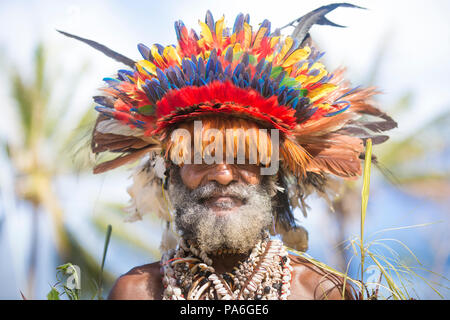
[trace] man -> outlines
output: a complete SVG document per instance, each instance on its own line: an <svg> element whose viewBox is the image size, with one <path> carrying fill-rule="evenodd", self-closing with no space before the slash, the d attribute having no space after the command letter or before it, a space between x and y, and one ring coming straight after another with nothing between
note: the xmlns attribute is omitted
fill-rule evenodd
<svg viewBox="0 0 450 320"><path fill-rule="evenodd" d="M315 10L287 25L296 27L291 37L280 37L280 29L270 33L270 21L264 20L255 31L250 25L248 15L239 14L232 29L225 28L223 17L216 22L208 11L199 37L192 29L190 33L181 21L174 23L178 39L177 46L154 45L150 48L140 44L138 48L144 59L136 62L95 42L64 33L88 44L134 69L118 71L117 78L104 78L109 86L103 89L104 95L95 97L100 115L97 120L92 139L93 153L120 152L121 156L98 165L93 172L100 173L142 158L133 176L134 184L127 190L131 196L130 220L138 219L145 213L156 213L166 222L161 247L162 261L133 269L118 279L108 298L113 299L331 299L352 298L352 288L342 278L289 251L307 249L307 233L296 221L294 214L296 207L306 213L305 199L312 191L327 198L332 195L333 177L351 179L360 176L365 140L371 138L375 144L384 142L388 136L375 134L394 128L396 124L389 116L374 107L370 99L376 92L373 88L353 88L343 78L343 69L330 74L319 61L322 54L312 47L308 30L314 24L332 24L324 15L339 6L356 7L349 4L332 4Z"/></svg>
<svg viewBox="0 0 450 320"><path fill-rule="evenodd" d="M171 198L175 201L177 227L190 239L196 239L203 250L209 250L212 267L231 290L237 291L246 284L237 287L231 278L234 269L239 265L239 261L245 261L254 246L260 239L263 230L268 229L272 223L271 196L260 186L267 184L259 173L259 167L255 165L230 165L225 163L215 165L190 164L180 168L172 167L170 172ZM342 279L319 268L299 257L289 255L293 275L289 275L290 287L290 294L287 299L334 299L351 298L351 287L346 291L344 297ZM157 262L135 268L119 278L110 293L109 299L162 299L165 291L164 275L161 271L161 264ZM281 289L280 285L282 281L271 283L266 282L250 297L254 299L262 299L265 294ZM192 298L195 288L192 284L198 276L191 280L187 279L185 284L176 279L182 290L184 297ZM209 299L217 298L212 290ZM201 287L201 279L196 286ZM193 267L189 271L189 276Z"/></svg>

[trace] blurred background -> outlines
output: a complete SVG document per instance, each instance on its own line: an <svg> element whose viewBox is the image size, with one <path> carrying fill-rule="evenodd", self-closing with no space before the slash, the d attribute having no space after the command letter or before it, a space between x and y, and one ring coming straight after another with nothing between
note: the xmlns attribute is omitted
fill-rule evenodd
<svg viewBox="0 0 450 320"><path fill-rule="evenodd" d="M58 34L57 29L95 40L133 59L139 59L137 43L169 45L176 42L173 22L182 19L187 26L199 30L198 22L209 8L216 19L224 15L229 27L239 12L250 13L252 25L256 25L266 18L272 21L272 28L279 27L330 1L303 0L251 1L94 1L10 1L0 0L0 233L0 299L22 299L21 294L30 299L45 299L56 278L56 267L69 261L81 267L82 297L88 299L96 290L107 225L111 223L113 230L105 264L104 296L117 277L135 266L158 261L161 223L149 216L138 222L125 224L123 208L129 203L126 188L130 183L130 168L124 168L96 176L92 174L87 140L95 115L92 98L103 84L101 78L111 76L123 66L85 45ZM354 85L377 85L382 92L376 100L398 123L398 128L390 132L391 140L374 148L381 170L373 166L369 203L365 227L368 242L373 241L373 250L381 255L386 255L417 274L401 285L408 288L411 297L423 299L449 299L449 261L450 152L449 135L450 103L450 22L447 17L450 5L446 0L424 1L356 1L352 3L369 10L340 8L326 15L330 20L348 28L313 26L311 35L321 49L326 51L324 61L330 70L342 65L347 66L348 77ZM323 201L313 196L308 201L310 208L308 218L297 212L298 219L309 231L309 255L358 279L359 262L349 241L359 234L362 179L342 185L346 192L335 202L335 211L331 212Z"/></svg>

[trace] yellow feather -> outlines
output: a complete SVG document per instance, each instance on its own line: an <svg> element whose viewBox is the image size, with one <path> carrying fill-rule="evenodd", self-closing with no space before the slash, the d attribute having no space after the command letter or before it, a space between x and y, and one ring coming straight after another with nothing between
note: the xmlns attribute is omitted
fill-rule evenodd
<svg viewBox="0 0 450 320"><path fill-rule="evenodd" d="M217 41L220 45L222 44L223 34L223 28L224 20L224 16L222 16L222 18L217 21L215 26L215 30Z"/></svg>
<svg viewBox="0 0 450 320"><path fill-rule="evenodd" d="M233 48L233 53L235 54L241 51L241 44L239 43L235 43L234 47Z"/></svg>
<svg viewBox="0 0 450 320"><path fill-rule="evenodd" d="M211 31L208 25L205 23L199 20L199 23L201 27L201 34L204 40L209 44L211 44L213 41L213 39Z"/></svg>
<svg viewBox="0 0 450 320"><path fill-rule="evenodd" d="M244 48L247 49L250 47L252 38L252 28L248 23L244 22Z"/></svg>
<svg viewBox="0 0 450 320"><path fill-rule="evenodd" d="M261 27L258 31L255 37L254 44L253 42L253 47L254 49L258 49L262 39L263 38L265 33L266 33L267 29L266 27Z"/></svg>
<svg viewBox="0 0 450 320"><path fill-rule="evenodd" d="M321 103L314 106L320 109L326 110L330 110L331 109L331 105L328 103Z"/></svg>
<svg viewBox="0 0 450 320"><path fill-rule="evenodd" d="M136 79L134 77L130 76L127 75L128 79L133 83L136 83Z"/></svg>
<svg viewBox="0 0 450 320"><path fill-rule="evenodd" d="M298 82L303 82L307 77L308 76L302 75L301 74L302 72L308 69L308 63L306 62L304 62L301 67L296 70L296 75L299 75L295 77Z"/></svg>
<svg viewBox="0 0 450 320"><path fill-rule="evenodd" d="M322 63L318 62L315 62L311 67L310 69L312 70L313 69L325 69L325 67Z"/></svg>
<svg viewBox="0 0 450 320"><path fill-rule="evenodd" d="M309 77L306 75L302 74L298 76L295 79L295 80L303 85L303 84L306 80Z"/></svg>
<svg viewBox="0 0 450 320"><path fill-rule="evenodd" d="M154 75L156 75L156 66L151 62L147 60L141 60L136 63L137 68L140 73L144 73L146 71L151 74ZM145 68L145 70L142 69Z"/></svg>
<svg viewBox="0 0 450 320"><path fill-rule="evenodd" d="M335 85L330 83L326 83L324 84L318 88L315 89L308 92L307 97L310 98L311 102L314 102L323 97L329 93L335 90L338 87Z"/></svg>
<svg viewBox="0 0 450 320"><path fill-rule="evenodd" d="M167 62L175 62L179 64L181 64L181 60L175 48L171 46L167 46L164 50L163 55Z"/></svg>
<svg viewBox="0 0 450 320"><path fill-rule="evenodd" d="M200 48L204 48L205 46L205 40L204 38L200 38L197 42L197 43Z"/></svg>
<svg viewBox="0 0 450 320"><path fill-rule="evenodd" d="M305 47L305 48L296 50L283 62L282 67L285 68L292 66L294 64L299 61L303 60L308 57L311 51L309 47Z"/></svg>
<svg viewBox="0 0 450 320"><path fill-rule="evenodd" d="M300 72L308 69L309 62L308 64L308 62L304 62L303 64L299 69Z"/></svg>
<svg viewBox="0 0 450 320"><path fill-rule="evenodd" d="M230 43L233 44L236 42L236 33L233 33L230 37Z"/></svg>
<svg viewBox="0 0 450 320"><path fill-rule="evenodd" d="M275 64L277 64L277 65L283 60L285 56L292 46L294 41L293 40L291 37L286 37L284 44L282 48L278 54L275 59Z"/></svg>
<svg viewBox="0 0 450 320"><path fill-rule="evenodd" d="M158 49L156 45L152 45L151 49L151 53L154 59L155 59L159 66L164 67L166 64L163 58L159 53Z"/></svg>
<svg viewBox="0 0 450 320"><path fill-rule="evenodd" d="M270 47L273 48L279 41L280 37L278 36L276 37L272 37L270 41Z"/></svg>
<svg viewBox="0 0 450 320"><path fill-rule="evenodd" d="M316 76L309 76L309 78L305 81L303 83L304 86L308 85L315 82L319 81L320 79L328 74L327 70L323 69L319 69L320 71L318 75Z"/></svg>
<svg viewBox="0 0 450 320"><path fill-rule="evenodd" d="M136 84L139 90L143 91L142 84L143 86L143 83L140 79L139 77L137 80L137 83Z"/></svg>

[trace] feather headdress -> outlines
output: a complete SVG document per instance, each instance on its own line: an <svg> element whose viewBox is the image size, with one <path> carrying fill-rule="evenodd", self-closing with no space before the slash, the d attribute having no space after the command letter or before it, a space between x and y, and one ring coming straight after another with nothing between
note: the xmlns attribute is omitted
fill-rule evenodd
<svg viewBox="0 0 450 320"><path fill-rule="evenodd" d="M280 152L282 167L278 178L284 192L278 196L285 200L285 207L279 209L278 220L286 232L295 225L291 207L305 208L303 198L313 191L326 195L328 191L327 184L331 177L353 178L361 175L361 158L365 139L372 138L375 144L383 142L389 138L381 132L397 127L396 123L386 114L374 106L370 98L377 92L374 88L353 87L343 77L343 68L330 73L321 62L322 53L310 45L309 29L315 24L338 26L325 18L326 14L338 7L358 7L344 2L321 7L286 25L295 27L292 36L281 36L280 28L271 33L271 23L266 19L256 28L251 27L248 15L239 14L231 29L225 26L223 17L216 21L208 10L204 22L200 21L200 36L193 30L188 30L181 20L174 23L178 41L177 45L137 45L143 59L134 61L94 41L63 33L68 36L80 40L127 65L128 69L119 70L116 77L104 79L103 95L94 97L99 115L93 132L92 149L94 153L111 152L120 153L119 157L95 166L94 173L100 173L151 154L150 163L155 163L155 157L167 155L166 139L169 133L183 123L212 116L219 117L223 116L251 121L265 128L279 129L280 135ZM135 178L143 186L162 182L160 175L152 173L145 179L141 175L155 169L147 164L138 168ZM132 189L134 209L138 212L136 190ZM167 219L162 212L161 218ZM154 211L161 211L159 206Z"/></svg>

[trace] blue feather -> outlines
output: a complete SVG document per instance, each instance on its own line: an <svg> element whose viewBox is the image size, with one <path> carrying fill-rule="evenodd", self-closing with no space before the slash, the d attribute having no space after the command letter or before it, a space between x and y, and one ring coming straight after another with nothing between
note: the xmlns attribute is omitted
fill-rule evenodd
<svg viewBox="0 0 450 320"><path fill-rule="evenodd" d="M241 13L239 13L236 18L233 28L233 34L236 33L238 33L241 29L242 31L244 20L244 15Z"/></svg>
<svg viewBox="0 0 450 320"><path fill-rule="evenodd" d="M98 112L108 117L113 118L115 117L114 113L114 109L101 106L96 106L95 109Z"/></svg>
<svg viewBox="0 0 450 320"><path fill-rule="evenodd" d="M145 60L149 60L150 54L150 49L148 47L141 43L139 43L137 47L138 47L138 50L142 56Z"/></svg>
<svg viewBox="0 0 450 320"><path fill-rule="evenodd" d="M339 110L338 110L334 112L329 113L323 116L329 117L337 115L347 110L350 106L350 102L348 101L337 101L339 102L335 102L335 104L342 103L346 103L347 105Z"/></svg>
<svg viewBox="0 0 450 320"><path fill-rule="evenodd" d="M169 90L169 81L167 77L161 69L157 68L156 67L156 71L158 79L160 83L160 85L163 89L168 90Z"/></svg>
<svg viewBox="0 0 450 320"><path fill-rule="evenodd" d="M114 105L112 101L108 101L109 98L104 96L94 96L93 98L94 102L102 106L108 107L109 108L113 108L114 106Z"/></svg>
<svg viewBox="0 0 450 320"><path fill-rule="evenodd" d="M110 86L114 86L121 83L121 81L117 79L113 78L103 78L104 83L105 82Z"/></svg>
<svg viewBox="0 0 450 320"><path fill-rule="evenodd" d="M340 100L342 98L349 95L354 92L362 86L358 86L354 88L353 88L345 93L343 95L336 99L336 100ZM335 104L337 103L339 102L335 102Z"/></svg>
<svg viewBox="0 0 450 320"><path fill-rule="evenodd" d="M215 25L213 16L210 10L207 10L207 12L205 18L205 22L209 27L211 31L214 31L215 29Z"/></svg>

